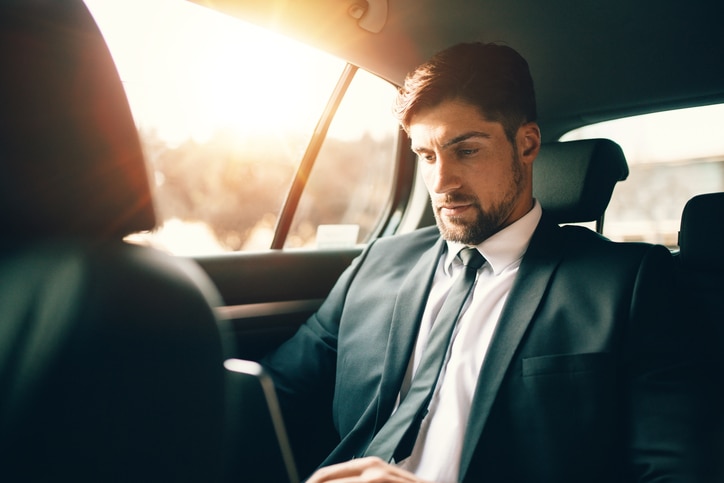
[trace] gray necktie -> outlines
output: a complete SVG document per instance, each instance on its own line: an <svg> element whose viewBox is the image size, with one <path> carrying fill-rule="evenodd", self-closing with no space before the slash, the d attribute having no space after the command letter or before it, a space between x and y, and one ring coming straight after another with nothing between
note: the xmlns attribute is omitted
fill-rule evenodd
<svg viewBox="0 0 724 483"><path fill-rule="evenodd" d="M365 452L365 456L377 456L387 461L401 461L410 455L416 439L421 423L426 414L439 374L447 353L453 331L462 308L469 295L476 277L477 270L485 263L485 258L474 248L463 248L458 255L465 268L455 281L433 325L418 368L413 378L410 389L398 408L373 439Z"/></svg>

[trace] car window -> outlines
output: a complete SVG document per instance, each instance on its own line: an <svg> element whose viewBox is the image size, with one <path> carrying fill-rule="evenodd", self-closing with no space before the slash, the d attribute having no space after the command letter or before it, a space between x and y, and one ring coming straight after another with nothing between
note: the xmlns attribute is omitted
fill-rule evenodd
<svg viewBox="0 0 724 483"><path fill-rule="evenodd" d="M605 216L604 235L618 241L644 241L663 244L671 248L677 248L681 213L687 200L699 193L724 191L724 139L721 135L724 104L669 111L627 118L590 125L574 130L561 137L562 141L593 138L609 138L621 145L629 165L630 173L628 179L617 184Z"/></svg>
<svg viewBox="0 0 724 483"><path fill-rule="evenodd" d="M345 62L320 51L218 12L179 0L125 0L121 2L85 0L105 38L121 76L155 182L155 201L160 220L157 231L130 236L131 240L150 244L180 255L197 255L230 251L268 249L295 174L341 75L348 71ZM394 87L377 77L357 69L321 149L293 218L294 222L284 246L318 246L317 225L324 225L322 233L357 229L356 242L365 242L386 213L386 202L393 188L394 148L398 131L390 110Z"/></svg>
<svg viewBox="0 0 724 483"><path fill-rule="evenodd" d="M395 158L398 128L391 111L395 90L367 72L358 70L340 106L321 147L287 240L286 247L311 246L329 247L353 245L370 237L380 221L379 213L383 212L390 198L394 177L394 164L389 161Z"/></svg>

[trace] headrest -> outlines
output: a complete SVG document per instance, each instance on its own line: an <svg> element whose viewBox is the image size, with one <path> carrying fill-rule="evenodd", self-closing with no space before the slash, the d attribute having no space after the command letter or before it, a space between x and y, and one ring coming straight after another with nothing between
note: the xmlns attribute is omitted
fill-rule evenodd
<svg viewBox="0 0 724 483"><path fill-rule="evenodd" d="M533 195L557 223L574 223L595 221L601 218L609 202L615 184L628 176L628 167L622 149L613 141L605 139L593 139L543 144L538 155L533 164Z"/></svg>
<svg viewBox="0 0 724 483"><path fill-rule="evenodd" d="M688 201L683 210L679 235L680 256L682 264L692 269L706 271L724 270L724 192L697 195Z"/></svg>
<svg viewBox="0 0 724 483"><path fill-rule="evenodd" d="M0 169L0 223L5 234L22 237L63 235L99 237L115 237L154 227L155 220L148 177L138 135L121 82L103 38L82 1L20 0L0 3Z"/></svg>

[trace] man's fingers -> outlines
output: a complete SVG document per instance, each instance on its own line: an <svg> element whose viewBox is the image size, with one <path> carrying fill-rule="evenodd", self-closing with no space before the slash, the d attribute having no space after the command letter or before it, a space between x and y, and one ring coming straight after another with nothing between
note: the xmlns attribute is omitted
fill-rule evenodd
<svg viewBox="0 0 724 483"><path fill-rule="evenodd" d="M415 476L407 472L385 462L379 458L375 457L365 457L322 468L313 474L307 483L323 483L327 482L342 483L407 483L420 482Z"/></svg>
<svg viewBox="0 0 724 483"><path fill-rule="evenodd" d="M332 481L342 478L352 476L359 476L364 469L368 467L370 463L368 460L377 459L379 462L383 461L378 458L360 458L322 468L316 471L311 478L306 481L309 483L320 483Z"/></svg>

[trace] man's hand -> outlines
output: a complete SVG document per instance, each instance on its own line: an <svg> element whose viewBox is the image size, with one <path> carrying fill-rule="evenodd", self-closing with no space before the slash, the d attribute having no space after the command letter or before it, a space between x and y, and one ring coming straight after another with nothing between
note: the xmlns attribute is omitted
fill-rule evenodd
<svg viewBox="0 0 724 483"><path fill-rule="evenodd" d="M418 478L413 474L385 462L379 458L375 457L366 457L322 468L315 472L307 481L307 483L321 483L325 482L342 483L430 483Z"/></svg>

